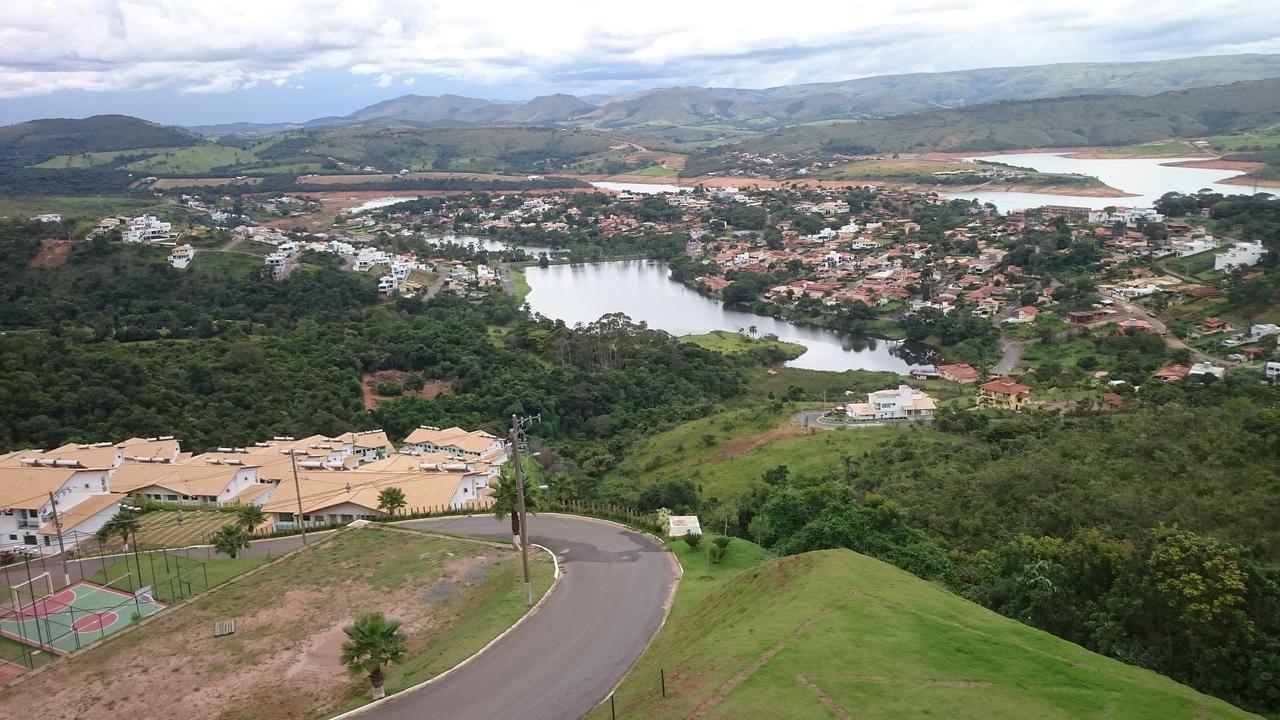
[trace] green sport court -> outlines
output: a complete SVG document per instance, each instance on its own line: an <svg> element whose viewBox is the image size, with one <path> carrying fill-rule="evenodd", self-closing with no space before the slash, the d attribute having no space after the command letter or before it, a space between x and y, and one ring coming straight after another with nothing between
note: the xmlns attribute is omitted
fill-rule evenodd
<svg viewBox="0 0 1280 720"><path fill-rule="evenodd" d="M132 623L134 615L147 618L165 607L148 596L127 593L84 580L80 580L54 593L43 596L0 617L0 635L55 654L66 654L123 629Z"/></svg>

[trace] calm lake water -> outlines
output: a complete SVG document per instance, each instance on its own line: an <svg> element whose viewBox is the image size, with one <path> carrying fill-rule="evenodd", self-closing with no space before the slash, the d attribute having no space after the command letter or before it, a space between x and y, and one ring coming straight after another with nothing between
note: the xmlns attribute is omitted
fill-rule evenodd
<svg viewBox="0 0 1280 720"><path fill-rule="evenodd" d="M1149 207L1163 194L1171 191L1190 193L1206 188L1226 194L1251 194L1250 186L1220 184L1221 180L1241 174L1237 171L1179 167L1170 167L1164 164L1193 158L1115 159L1074 159L1051 153L1027 153L986 156L977 159L1003 163L1054 173L1076 173L1094 176L1113 188L1137 195L1132 197L1111 198L1014 192L990 192L982 191L947 193L953 197L992 202L1002 213L1050 204L1081 206L1100 209L1110 206Z"/></svg>
<svg viewBox="0 0 1280 720"><path fill-rule="evenodd" d="M657 261L622 261L574 265L555 265L545 268L529 267L524 270L531 289L527 301L533 310L546 316L563 320L569 325L592 322L609 313L623 312L636 322L645 321L652 328L664 330L674 335L700 334L714 330L736 331L755 326L760 335L775 334L782 340L805 345L807 352L787 364L792 367L830 371L861 369L907 373L914 364L899 356L901 343L873 338L847 336L829 330L799 326L770 317L726 309L718 301L707 298L670 279L666 263Z"/></svg>
<svg viewBox="0 0 1280 720"><path fill-rule="evenodd" d="M444 236L425 238L428 243L439 245L452 243L469 247L477 250L496 251L501 251L511 248L523 250L531 255L536 256L544 252L553 255L557 252L562 252L547 246L525 245L508 245L495 239L466 235L448 235Z"/></svg>

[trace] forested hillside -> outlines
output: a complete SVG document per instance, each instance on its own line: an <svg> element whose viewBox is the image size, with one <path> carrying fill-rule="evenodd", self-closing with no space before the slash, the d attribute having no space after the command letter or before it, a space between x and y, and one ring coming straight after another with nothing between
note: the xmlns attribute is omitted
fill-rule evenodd
<svg viewBox="0 0 1280 720"><path fill-rule="evenodd" d="M1280 80L1274 79L1163 93L1149 97L1074 97L998 103L928 112L902 117L792 126L713 151L709 155L736 150L759 153L814 154L877 152L998 150L1016 148L1125 145L1175 137L1196 137L1264 127L1280 123Z"/></svg>
<svg viewBox="0 0 1280 720"><path fill-rule="evenodd" d="M177 147L194 145L203 141L200 137L182 129L156 124L130 116L118 115L100 115L82 119L41 119L0 128L0 166L20 167L41 162L53 156L106 151L173 146Z"/></svg>

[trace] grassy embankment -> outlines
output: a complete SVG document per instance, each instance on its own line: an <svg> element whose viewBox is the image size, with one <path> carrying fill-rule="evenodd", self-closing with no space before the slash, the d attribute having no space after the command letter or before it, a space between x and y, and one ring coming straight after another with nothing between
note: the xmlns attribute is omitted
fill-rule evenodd
<svg viewBox="0 0 1280 720"><path fill-rule="evenodd" d="M792 423L792 416L799 411L821 407L821 403L796 403L777 400L755 403L719 412L656 434L637 443L606 477L607 482L643 486L674 479L690 479L700 486L703 498L715 497L724 500L746 492L761 480L764 471L785 464L792 476L819 476L843 473L842 457L857 457L870 452L904 432L926 434L941 443L961 442L954 437L922 427L902 426L865 428L837 431L820 431ZM854 391L858 400L864 400L866 391L893 387L906 380L890 374L853 372L838 374L783 369L773 377L762 373L752 388L779 386L779 398L792 384L809 392L829 390L829 404L845 401L844 390ZM943 402L962 402L968 391L951 383L909 381L913 387L925 389ZM839 390L827 388L834 382Z"/></svg>
<svg viewBox="0 0 1280 720"><path fill-rule="evenodd" d="M522 305L531 291L531 287L522 269L517 267L511 267L510 272L515 299L518 305Z"/></svg>
<svg viewBox="0 0 1280 720"><path fill-rule="evenodd" d="M686 570L667 623L615 693L617 716L636 719L681 717L894 718L940 715L952 718L1028 717L1045 718L1242 718L1254 716L1154 673L1109 659L987 610L883 562L845 550L830 550L759 562L760 552L751 544L734 539L723 564L707 566L704 547L692 551L682 543L671 545ZM608 700L588 716L594 720L611 717ZM665 672L667 697L663 699L659 671Z"/></svg>

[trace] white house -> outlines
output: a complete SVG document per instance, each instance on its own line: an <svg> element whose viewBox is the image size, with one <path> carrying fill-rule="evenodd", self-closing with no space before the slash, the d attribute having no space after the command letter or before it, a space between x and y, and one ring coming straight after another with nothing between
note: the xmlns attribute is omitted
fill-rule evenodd
<svg viewBox="0 0 1280 720"><path fill-rule="evenodd" d="M357 519L370 519L387 515L379 506L378 496L385 489L394 487L401 490L405 497L406 509L475 506L484 507L492 502L485 495L485 480L482 475L464 470L453 471L375 472L356 470L342 472L326 471L308 472L299 477L299 486L302 503L301 523L310 527L351 522ZM287 529L299 527L297 493L283 492L275 495L262 506L277 529Z"/></svg>
<svg viewBox="0 0 1280 720"><path fill-rule="evenodd" d="M1225 252L1216 254L1214 267L1215 271L1228 271L1237 267L1250 267L1258 263L1265 251L1260 241L1253 242L1237 242Z"/></svg>
<svg viewBox="0 0 1280 720"><path fill-rule="evenodd" d="M110 482L113 491L163 502L190 504L225 505L252 485L259 483L258 468L246 461L230 464L218 459L209 458L203 465L187 464L167 464L125 463L113 473Z"/></svg>
<svg viewBox="0 0 1280 720"><path fill-rule="evenodd" d="M1213 365L1209 362L1200 362L1192 365L1188 371L1188 375L1212 375L1220 379L1224 377L1226 368Z"/></svg>
<svg viewBox="0 0 1280 720"><path fill-rule="evenodd" d="M851 403L846 406L846 413L849 418L856 421L895 420L924 420L932 417L937 404L928 394L905 385L900 385L896 390L883 390L869 393L867 403Z"/></svg>
<svg viewBox="0 0 1280 720"><path fill-rule="evenodd" d="M141 243L149 240L165 238L171 233L172 227L171 223L161 221L154 215L143 215L130 220L122 232L122 239L128 243Z"/></svg>
<svg viewBox="0 0 1280 720"><path fill-rule="evenodd" d="M1265 370L1265 376L1270 382L1275 383L1280 382L1280 362L1271 361L1266 363Z"/></svg>
<svg viewBox="0 0 1280 720"><path fill-rule="evenodd" d="M504 440L483 431L465 431L458 427L453 427L442 430L432 426L423 426L414 430L406 437L401 450L409 454L420 455L437 452L445 452L460 460L501 457L498 461L488 460L496 465L506 460L506 444Z"/></svg>
<svg viewBox="0 0 1280 720"><path fill-rule="evenodd" d="M64 548L69 549L96 532L114 512L110 509L116 507L123 496L109 493L107 486L108 469L26 466L0 468L0 546L18 547L44 554L58 553L58 528L54 521L55 502L62 531Z"/></svg>
<svg viewBox="0 0 1280 720"><path fill-rule="evenodd" d="M63 219L62 213L49 213L45 214L40 214L30 220L43 223L61 223Z"/></svg>
<svg viewBox="0 0 1280 720"><path fill-rule="evenodd" d="M168 261L171 266L177 269L185 269L194 257L195 252L194 248L188 244L180 244L173 249L168 257Z"/></svg>

